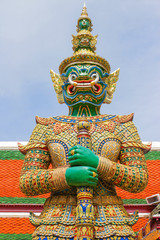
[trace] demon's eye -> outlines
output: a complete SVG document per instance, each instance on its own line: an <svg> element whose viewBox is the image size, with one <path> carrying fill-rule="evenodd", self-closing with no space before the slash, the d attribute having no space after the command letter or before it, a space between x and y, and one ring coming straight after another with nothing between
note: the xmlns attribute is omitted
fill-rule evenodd
<svg viewBox="0 0 160 240"><path fill-rule="evenodd" d="M99 77L98 73L93 73L89 76L94 79L95 79Z"/></svg>
<svg viewBox="0 0 160 240"><path fill-rule="evenodd" d="M70 74L71 80L75 80L77 77L78 76L74 73L72 73Z"/></svg>
<svg viewBox="0 0 160 240"><path fill-rule="evenodd" d="M74 73L70 73L72 74L69 74L68 79L69 83L74 86L78 85L77 84L75 81L75 80L77 77L78 76Z"/></svg>

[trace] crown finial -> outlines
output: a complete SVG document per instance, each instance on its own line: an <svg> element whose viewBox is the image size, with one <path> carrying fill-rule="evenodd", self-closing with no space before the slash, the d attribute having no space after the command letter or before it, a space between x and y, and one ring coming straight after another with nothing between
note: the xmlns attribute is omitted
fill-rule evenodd
<svg viewBox="0 0 160 240"><path fill-rule="evenodd" d="M81 17L88 17L87 8L86 7L86 3L84 1L83 9L82 10Z"/></svg>
<svg viewBox="0 0 160 240"><path fill-rule="evenodd" d="M91 33L92 29L92 24L91 20L88 16L87 10L85 2L84 3L84 4L81 15L78 20L77 27L77 32L78 32L77 36L72 35L72 42L73 46L74 54L76 54L80 52L86 53L87 50L87 52L89 51L93 55L96 49L95 45L96 45L97 40L97 36L93 36Z"/></svg>
<svg viewBox="0 0 160 240"><path fill-rule="evenodd" d="M72 64L82 63L95 63L100 66L107 71L108 75L110 71L110 66L108 62L104 59L98 56L95 51L96 50L97 36L93 36L91 32L92 30L92 22L88 15L86 6L85 1L83 7L80 17L78 18L77 27L77 35L72 35L73 52L74 50L73 56L64 60L59 67L60 74L61 74L66 70L68 66Z"/></svg>
<svg viewBox="0 0 160 240"><path fill-rule="evenodd" d="M78 32L85 29L86 30L90 31L91 33L92 29L92 24L91 20L88 16L87 9L85 1L84 3L81 15L78 20L77 27L77 32Z"/></svg>

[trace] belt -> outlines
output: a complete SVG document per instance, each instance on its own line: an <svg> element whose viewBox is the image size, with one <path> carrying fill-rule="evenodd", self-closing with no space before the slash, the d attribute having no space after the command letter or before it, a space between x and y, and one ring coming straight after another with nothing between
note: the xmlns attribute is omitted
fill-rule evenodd
<svg viewBox="0 0 160 240"><path fill-rule="evenodd" d="M55 204L62 205L60 204L71 205L77 205L77 200L75 195L55 195L57 196L52 195L51 196L47 201L47 205ZM96 205L123 205L123 203L122 199L118 196L97 196L97 195L93 197L93 204Z"/></svg>

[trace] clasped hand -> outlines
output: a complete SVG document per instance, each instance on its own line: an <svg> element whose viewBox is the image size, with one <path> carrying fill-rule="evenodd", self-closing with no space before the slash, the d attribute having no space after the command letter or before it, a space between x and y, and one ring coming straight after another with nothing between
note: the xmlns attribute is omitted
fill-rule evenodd
<svg viewBox="0 0 160 240"><path fill-rule="evenodd" d="M88 186L93 187L97 185L98 179L97 168L99 161L99 157L94 154L90 149L77 145L76 145L69 150L69 155L68 159L71 167L66 170L66 179L67 183L71 186Z"/></svg>

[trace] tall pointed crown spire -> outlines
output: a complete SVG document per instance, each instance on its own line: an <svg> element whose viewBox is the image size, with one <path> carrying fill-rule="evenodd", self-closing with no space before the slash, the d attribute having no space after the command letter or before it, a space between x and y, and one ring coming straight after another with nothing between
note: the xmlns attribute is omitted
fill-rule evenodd
<svg viewBox="0 0 160 240"><path fill-rule="evenodd" d="M87 25L86 28L88 25L88 30L91 31L92 31L92 28L91 27L93 26L91 20L88 16L87 9L85 2L84 3L84 4L80 18L78 19L77 28L77 32L79 32L81 30L82 26L82 24L85 25L84 21L82 22L84 23L79 24L81 20L87 20L85 21L87 21ZM81 28L80 27L81 25Z"/></svg>
<svg viewBox="0 0 160 240"><path fill-rule="evenodd" d="M104 59L97 55L95 51L96 50L97 36L98 35L94 36L91 34L92 28L92 22L88 15L87 10L85 2L84 4L81 15L78 19L77 26L77 35L72 35L72 39L73 49L74 52L72 56L66 59L60 64L59 69L61 75L70 65L81 63L88 63L93 64L91 63L101 66L109 75L110 71L110 66L108 62Z"/></svg>
<svg viewBox="0 0 160 240"><path fill-rule="evenodd" d="M84 4L82 11L81 16L88 16L86 5L85 1Z"/></svg>
<svg viewBox="0 0 160 240"><path fill-rule="evenodd" d="M84 1L84 4L81 15L83 17L88 17L88 15L86 5Z"/></svg>
<svg viewBox="0 0 160 240"><path fill-rule="evenodd" d="M93 36L91 33L92 29L92 25L93 27L91 20L88 16L87 9L85 3L84 4L81 15L78 20L77 25L77 30L78 34L76 36L72 35L73 38L72 39L73 49L76 55L77 50L78 52L83 51L83 53L85 48L85 51L94 52L96 49L95 44L96 46L97 40L97 36Z"/></svg>

